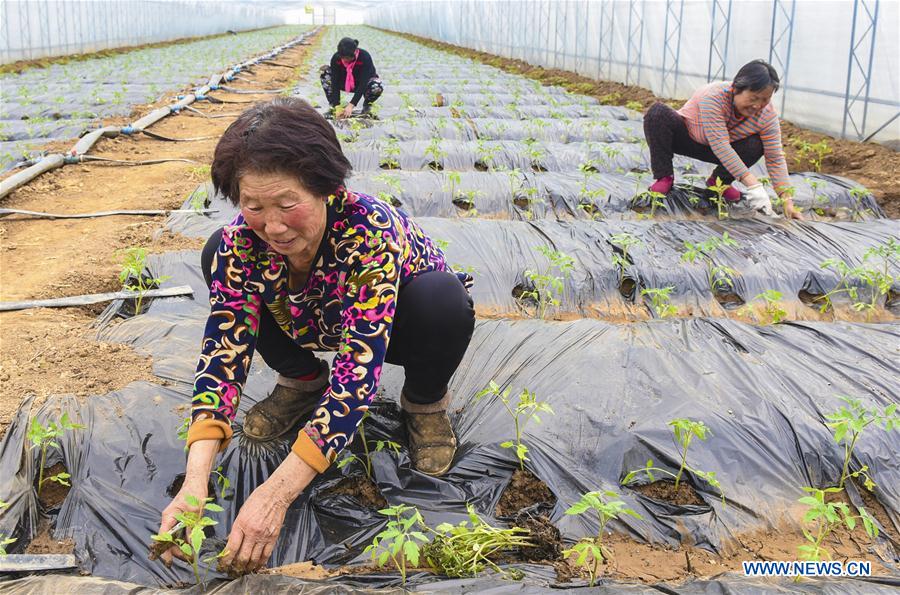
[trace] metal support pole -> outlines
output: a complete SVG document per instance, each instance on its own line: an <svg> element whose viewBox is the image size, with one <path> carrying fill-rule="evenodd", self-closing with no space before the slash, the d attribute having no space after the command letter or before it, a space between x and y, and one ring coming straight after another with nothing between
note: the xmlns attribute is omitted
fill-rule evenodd
<svg viewBox="0 0 900 595"><path fill-rule="evenodd" d="M678 69L680 54L682 24L684 0L667 0L664 39L662 70L662 77L660 91L663 97L675 97L677 89Z"/></svg>
<svg viewBox="0 0 900 595"><path fill-rule="evenodd" d="M626 84L630 84L632 79L632 72L636 70L636 84L640 85L641 64L643 41L643 14L638 12L637 4L639 0L630 0L629 4L628 35L626 66ZM644 2L641 2L641 10L645 6ZM632 61L633 56L637 62L634 65Z"/></svg>
<svg viewBox="0 0 900 595"><path fill-rule="evenodd" d="M773 7L770 40L769 62L779 73L781 80L781 110L783 114L786 101L787 88L791 53L794 18L796 5L795 0L774 0Z"/></svg>
<svg viewBox="0 0 900 595"><path fill-rule="evenodd" d="M722 80L726 79L727 56L730 28L730 23L732 0L713 0L712 7L712 17L710 39L707 82Z"/></svg>
<svg viewBox="0 0 900 595"><path fill-rule="evenodd" d="M588 71L588 53L587 51L589 35L590 12L591 2L589 1L585 1L584 6L585 6L584 15L582 20L583 26L582 44L578 46L583 58L581 72L578 74L585 75Z"/></svg>
<svg viewBox="0 0 900 595"><path fill-rule="evenodd" d="M600 34L600 57L598 63L598 79L601 79L602 63L605 60L608 66L606 79L612 79L611 73L613 60L615 12L615 3L609 0L605 0L601 5Z"/></svg>
<svg viewBox="0 0 900 595"><path fill-rule="evenodd" d="M858 140L865 137L870 88L879 6L879 0L854 0L846 89L845 93L844 114L841 136L846 138L848 120L853 128L853 136ZM854 108L859 102L863 102L861 125L857 125L857 120L854 116ZM858 87L853 80L862 76L862 80ZM869 42L868 55L862 45ZM857 90L851 93L851 87ZM863 30L858 33L858 27Z"/></svg>

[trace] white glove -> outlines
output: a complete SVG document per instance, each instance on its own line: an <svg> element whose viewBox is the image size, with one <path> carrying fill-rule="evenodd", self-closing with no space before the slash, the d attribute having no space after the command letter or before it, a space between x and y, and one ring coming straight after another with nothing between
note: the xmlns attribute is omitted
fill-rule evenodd
<svg viewBox="0 0 900 595"><path fill-rule="evenodd" d="M758 211L768 216L775 216L776 214L772 208L771 200L765 188L762 184L757 184L747 188L746 195L746 199L747 203L753 210Z"/></svg>

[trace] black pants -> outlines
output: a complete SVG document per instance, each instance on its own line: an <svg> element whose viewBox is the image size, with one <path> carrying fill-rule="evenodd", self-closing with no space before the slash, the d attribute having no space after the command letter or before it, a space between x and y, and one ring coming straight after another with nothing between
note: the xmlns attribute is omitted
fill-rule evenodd
<svg viewBox="0 0 900 595"><path fill-rule="evenodd" d="M694 158L709 163L718 164L712 175L720 178L724 184L729 184L735 179L720 162L710 147L694 141L691 137L681 115L669 106L658 102L651 106L644 116L644 124L645 137L649 147L652 172L655 180L673 175L673 155L678 154ZM763 155L763 145L758 133L730 144L747 168L756 163Z"/></svg>
<svg viewBox="0 0 900 595"><path fill-rule="evenodd" d="M400 289L386 359L388 363L404 366L405 372L404 392L411 402L425 404L436 402L445 394L449 380L459 365L471 339L475 317L473 302L461 281L453 273L437 271L420 274ZM278 325L267 307L261 306L256 350L269 367L286 377L299 377L318 371L318 360L313 351L299 346ZM201 253L201 267L207 286L211 285L212 262L221 240L222 229L210 235Z"/></svg>
<svg viewBox="0 0 900 595"><path fill-rule="evenodd" d="M383 84L380 78L376 76L367 81L363 95L364 99L364 107L373 103L380 97L383 91ZM330 66L323 66L320 70L320 80L326 96L326 100L330 103L333 89L332 71ZM355 87L351 92L356 93ZM343 91L343 84L339 86Z"/></svg>

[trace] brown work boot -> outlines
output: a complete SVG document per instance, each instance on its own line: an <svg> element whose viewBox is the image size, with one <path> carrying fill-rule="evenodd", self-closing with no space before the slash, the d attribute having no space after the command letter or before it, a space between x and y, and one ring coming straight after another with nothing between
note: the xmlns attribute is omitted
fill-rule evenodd
<svg viewBox="0 0 900 595"><path fill-rule="evenodd" d="M248 412L244 421L243 432L246 436L259 441L268 441L280 436L292 429L302 417L311 413L317 406L329 383L329 367L326 361L319 360L320 368L319 375L313 380L296 380L279 375L276 385L267 398L254 405Z"/></svg>
<svg viewBox="0 0 900 595"><path fill-rule="evenodd" d="M452 399L451 393L447 391L442 399L437 402L423 405L410 402L407 398L405 392L401 393L401 405L403 416L409 439L409 452L413 466L422 473L433 476L443 475L451 467L456 450L457 442L447 411L449 404Z"/></svg>

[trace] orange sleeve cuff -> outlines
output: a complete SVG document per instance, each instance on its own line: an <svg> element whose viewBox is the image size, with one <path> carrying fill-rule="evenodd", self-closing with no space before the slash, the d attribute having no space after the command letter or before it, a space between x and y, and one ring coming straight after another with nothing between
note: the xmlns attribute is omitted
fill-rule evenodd
<svg viewBox="0 0 900 595"><path fill-rule="evenodd" d="M330 463L321 452L321 451L305 431L301 430L298 434L297 438L292 447L292 452L309 465L319 473L323 473L330 465Z"/></svg>
<svg viewBox="0 0 900 595"><path fill-rule="evenodd" d="M219 420L211 419L202 419L191 424L188 430L187 443L188 448L195 442L199 440L220 440L219 452L223 452L230 442L233 432L229 424Z"/></svg>

